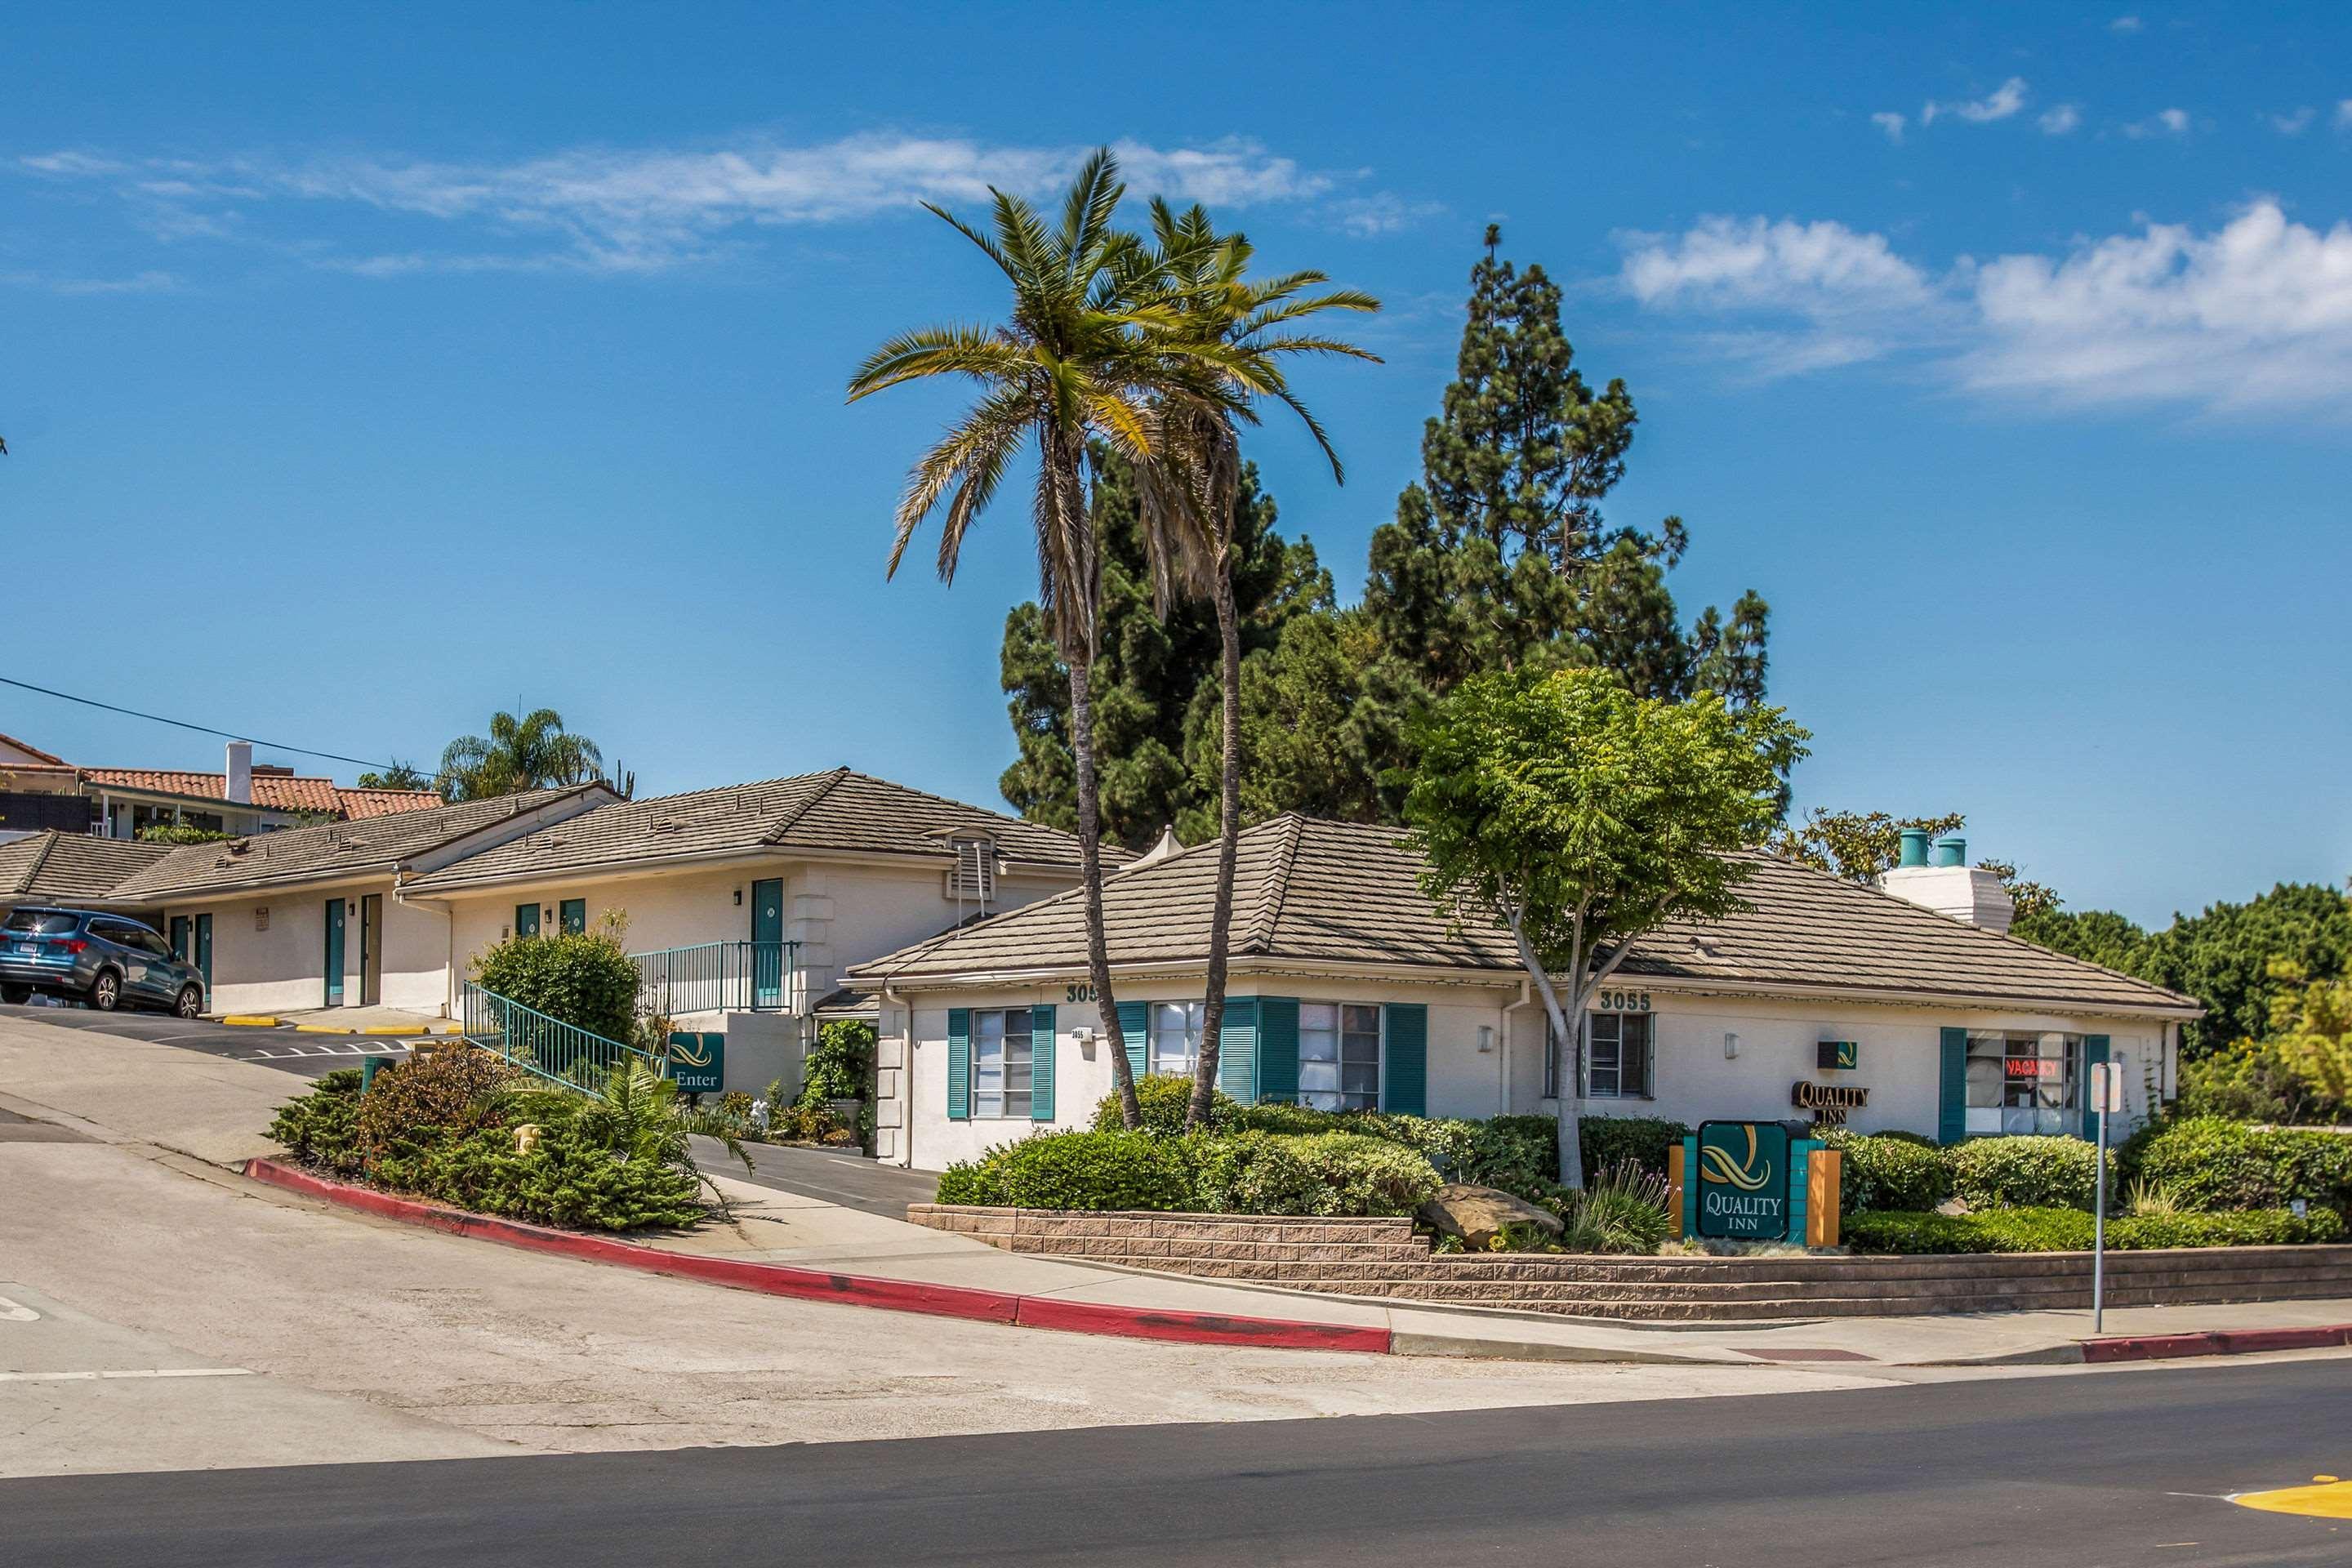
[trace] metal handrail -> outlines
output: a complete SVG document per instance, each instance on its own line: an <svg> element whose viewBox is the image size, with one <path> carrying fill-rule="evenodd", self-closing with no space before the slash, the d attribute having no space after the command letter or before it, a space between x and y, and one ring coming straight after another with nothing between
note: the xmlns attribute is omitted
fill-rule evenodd
<svg viewBox="0 0 2352 1568"><path fill-rule="evenodd" d="M667 1017L720 1011L792 1011L797 974L797 942L740 941L709 942L630 954L639 972L639 1002L641 1008Z"/></svg>
<svg viewBox="0 0 2352 1568"><path fill-rule="evenodd" d="M634 1060L667 1076L667 1060L624 1043L601 1037L467 981L461 992L462 1036L471 1045L491 1052L516 1068L565 1087L599 1094L610 1068Z"/></svg>

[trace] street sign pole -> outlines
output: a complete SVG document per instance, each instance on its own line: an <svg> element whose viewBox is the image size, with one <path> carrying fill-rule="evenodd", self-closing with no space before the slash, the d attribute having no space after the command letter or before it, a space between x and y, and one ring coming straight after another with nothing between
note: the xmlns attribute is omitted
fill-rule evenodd
<svg viewBox="0 0 2352 1568"><path fill-rule="evenodd" d="M2122 1079L2113 1063L2095 1063L2089 1068L2090 1089L2096 1115L2096 1192L2095 1203L2094 1297L2094 1334L2104 1332L2104 1236L2107 1197L2107 1132L2110 1110L2122 1110Z"/></svg>

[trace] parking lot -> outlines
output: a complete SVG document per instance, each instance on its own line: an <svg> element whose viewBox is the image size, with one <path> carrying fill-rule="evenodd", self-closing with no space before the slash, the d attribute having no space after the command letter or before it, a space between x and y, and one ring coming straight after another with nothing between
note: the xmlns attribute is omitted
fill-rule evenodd
<svg viewBox="0 0 2352 1568"><path fill-rule="evenodd" d="M82 1006L0 1005L0 1016L142 1040L268 1066L308 1077L318 1077L337 1068L354 1066L364 1054L399 1054L403 1042L383 1037L324 1036L299 1033L289 1028L235 1026L198 1020L185 1020L164 1014L131 1012L101 1013Z"/></svg>

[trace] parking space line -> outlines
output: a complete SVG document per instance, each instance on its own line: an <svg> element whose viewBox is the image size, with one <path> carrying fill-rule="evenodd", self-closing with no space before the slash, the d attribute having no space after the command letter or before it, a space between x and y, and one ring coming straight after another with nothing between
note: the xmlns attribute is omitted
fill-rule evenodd
<svg viewBox="0 0 2352 1568"><path fill-rule="evenodd" d="M239 1367L208 1367L199 1368L132 1369L57 1372L0 1372L0 1382L51 1382L152 1379L256 1375L251 1370Z"/></svg>

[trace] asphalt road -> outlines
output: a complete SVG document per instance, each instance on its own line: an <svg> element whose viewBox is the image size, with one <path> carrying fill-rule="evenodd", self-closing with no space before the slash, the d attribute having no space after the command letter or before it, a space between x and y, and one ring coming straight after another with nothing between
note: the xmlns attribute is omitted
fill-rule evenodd
<svg viewBox="0 0 2352 1568"><path fill-rule="evenodd" d="M108 1014L83 1007L22 1006L0 1005L0 1017L160 1043L234 1059L253 1061L310 1078L356 1065L361 1055L395 1051L397 1044L387 1040L299 1034L291 1029L233 1026L157 1013L124 1011Z"/></svg>
<svg viewBox="0 0 2352 1568"><path fill-rule="evenodd" d="M715 1141L696 1139L696 1156L703 1169L894 1219L905 1220L908 1204L931 1201L936 1194L938 1176L880 1164L859 1154L756 1143L743 1145L755 1168L748 1176Z"/></svg>
<svg viewBox="0 0 2352 1568"><path fill-rule="evenodd" d="M1867 1563L2092 1568L2098 1564L2343 1564L2352 1554L2344 1523L2239 1509L2221 1494L2284 1486L2352 1466L2352 1359L2147 1369L1752 1397L1237 1425L1138 1426L893 1442L30 1479L0 1483L9 1562L23 1568L97 1568L127 1563L237 1568L562 1563L573 1568L687 1562L840 1564L1104 1563L1197 1564L1517 1563L1762 1568Z"/></svg>

